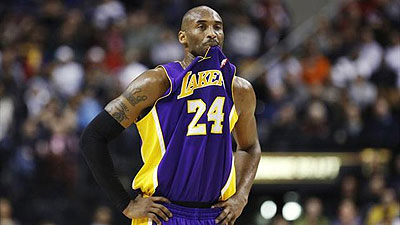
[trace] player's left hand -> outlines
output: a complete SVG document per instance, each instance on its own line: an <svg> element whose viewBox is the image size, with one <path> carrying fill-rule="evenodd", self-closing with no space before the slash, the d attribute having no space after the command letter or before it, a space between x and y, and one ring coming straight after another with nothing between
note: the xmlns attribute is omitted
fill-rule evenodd
<svg viewBox="0 0 400 225"><path fill-rule="evenodd" d="M233 225L236 220L241 214L244 208L247 203L247 199L244 197L236 194L231 197L225 201L221 202L218 203L212 206L212 208L218 207L223 208L223 210L220 215L216 218L216 223L225 225L225 224L229 225Z"/></svg>

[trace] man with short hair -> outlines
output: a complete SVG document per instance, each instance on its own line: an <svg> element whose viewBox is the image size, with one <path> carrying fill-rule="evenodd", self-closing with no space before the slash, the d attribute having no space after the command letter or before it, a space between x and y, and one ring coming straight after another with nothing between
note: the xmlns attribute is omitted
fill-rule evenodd
<svg viewBox="0 0 400 225"><path fill-rule="evenodd" d="M251 84L242 78L235 76L236 67L228 61L222 51L224 36L222 19L212 8L201 6L190 10L184 15L178 37L185 50L184 60L168 63L147 71L134 80L122 94L107 105L104 110L86 128L81 139L81 148L94 177L125 216L132 219L132 225L157 224L189 224L197 225L234 224L247 203L250 190L254 179L261 153L254 114L256 98ZM144 164L134 179L132 186L136 194L132 198L123 188L114 171L112 161L106 146L109 141L133 123L137 126L142 142L141 153ZM231 132L238 146L236 152L232 152Z"/></svg>

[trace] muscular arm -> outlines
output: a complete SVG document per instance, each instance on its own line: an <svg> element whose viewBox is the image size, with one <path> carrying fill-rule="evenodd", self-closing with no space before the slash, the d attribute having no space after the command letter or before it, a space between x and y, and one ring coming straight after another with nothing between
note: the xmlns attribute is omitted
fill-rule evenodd
<svg viewBox="0 0 400 225"><path fill-rule="evenodd" d="M152 107L158 98L159 98L166 92L170 85L169 81L162 68L158 68L149 70L135 79L121 95L106 105L105 110L117 121L125 128L129 127L132 123L136 122L138 118L147 108Z"/></svg>
<svg viewBox="0 0 400 225"><path fill-rule="evenodd" d="M92 173L98 183L105 191L116 206L122 211L127 207L131 200L129 195L124 189L115 172L111 158L107 146L110 141L121 133L124 129L132 124L145 109L152 106L155 102L169 87L169 82L162 68L157 68L146 72L133 81L125 91L118 97L112 101L105 107L105 111L101 112L86 128L83 133L80 140L80 147Z"/></svg>
<svg viewBox="0 0 400 225"><path fill-rule="evenodd" d="M237 180L237 190L236 195L242 196L247 203L248 196L256 173L261 153L260 145L258 139L256 123L254 114L256 105L256 98L252 87L250 83L242 78L238 77L234 81L234 89L233 89L235 104L239 117L234 129L233 132L234 137L237 144L237 150L235 154L235 165Z"/></svg>
<svg viewBox="0 0 400 225"><path fill-rule="evenodd" d="M223 207L224 209L221 214L217 217L216 222L219 224L224 224L233 225L236 220L240 215L248 200L248 196L256 173L261 154L261 150L258 139L256 124L254 113L255 113L256 99L253 89L250 83L244 79L237 76L234 81L233 90L235 105L239 117L234 129L233 132L234 137L237 144L237 150L235 154L236 186L237 184L236 193L226 201L214 205L217 207Z"/></svg>

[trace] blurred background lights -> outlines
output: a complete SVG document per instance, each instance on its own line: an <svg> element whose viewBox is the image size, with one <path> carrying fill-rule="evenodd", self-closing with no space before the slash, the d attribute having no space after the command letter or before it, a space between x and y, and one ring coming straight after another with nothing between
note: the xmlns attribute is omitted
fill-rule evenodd
<svg viewBox="0 0 400 225"><path fill-rule="evenodd" d="M63 45L64 46L58 47L55 53L55 57L60 61L62 62L66 62L72 60L74 57L74 52L71 47Z"/></svg>
<svg viewBox="0 0 400 225"><path fill-rule="evenodd" d="M300 204L296 202L289 202L285 204L282 209L282 214L285 220L289 221L293 221L299 218L301 214L302 210L302 208Z"/></svg>
<svg viewBox="0 0 400 225"><path fill-rule="evenodd" d="M98 46L94 46L89 49L87 54L88 56L89 61L95 63L100 63L104 60L105 56L105 50Z"/></svg>
<svg viewBox="0 0 400 225"><path fill-rule="evenodd" d="M277 206L274 202L269 200L270 201L265 201L261 206L260 211L261 215L263 218L268 220L273 218L275 215L277 211Z"/></svg>

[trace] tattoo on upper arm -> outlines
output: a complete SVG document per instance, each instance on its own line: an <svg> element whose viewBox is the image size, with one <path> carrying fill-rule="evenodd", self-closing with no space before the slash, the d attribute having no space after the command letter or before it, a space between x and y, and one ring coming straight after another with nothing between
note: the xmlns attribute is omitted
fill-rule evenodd
<svg viewBox="0 0 400 225"><path fill-rule="evenodd" d="M129 111L128 107L120 100L119 99L115 99L108 105L107 105L106 109L111 115L114 118L120 123L125 120L129 119L126 113L128 111Z"/></svg>
<svg viewBox="0 0 400 225"><path fill-rule="evenodd" d="M142 92L142 89L140 88L129 88L125 91L124 91L122 95L127 99L132 106L134 106L140 102L145 101L148 97L145 95L141 95L135 96L135 94Z"/></svg>

